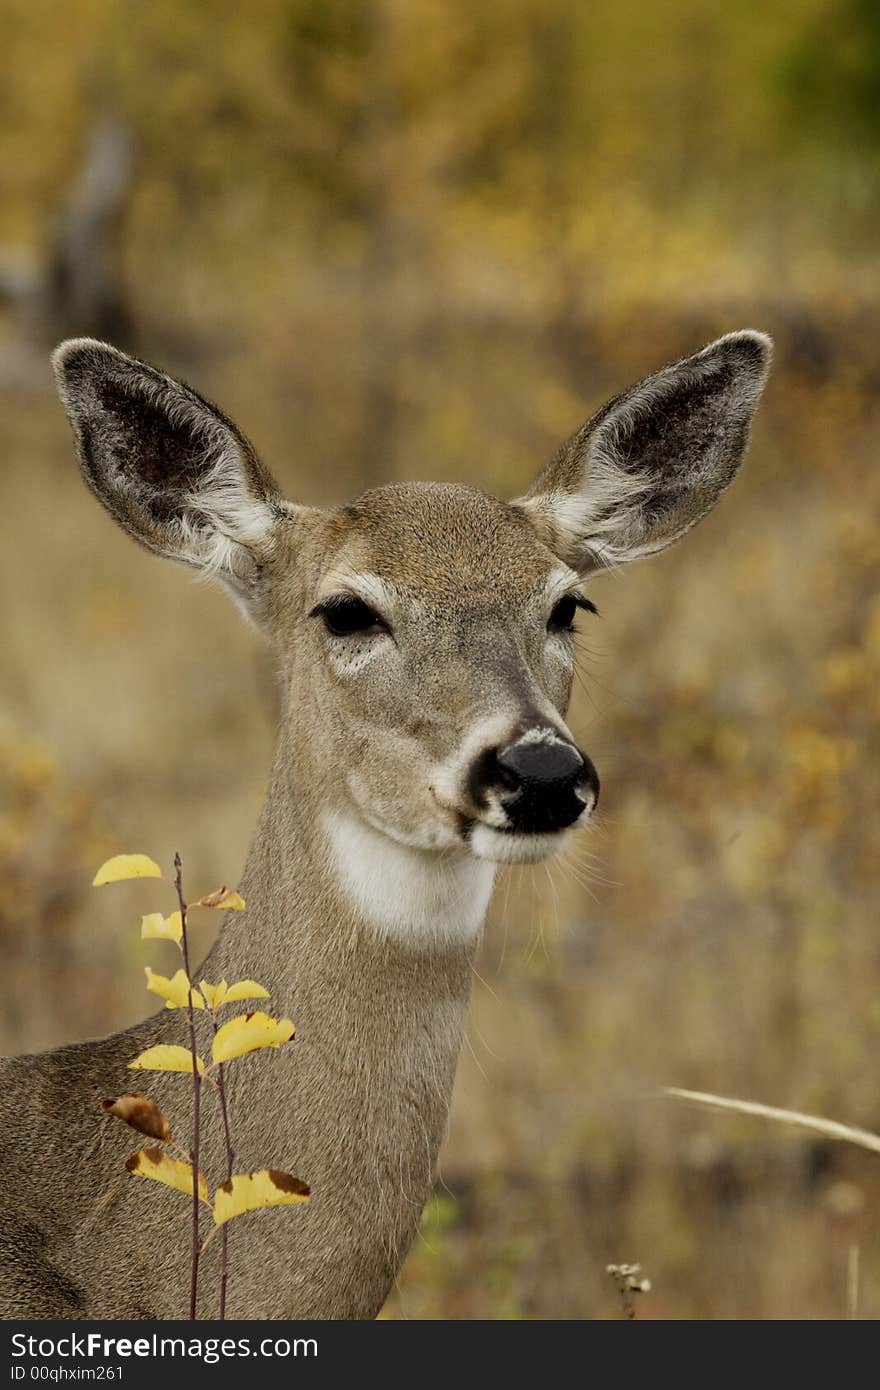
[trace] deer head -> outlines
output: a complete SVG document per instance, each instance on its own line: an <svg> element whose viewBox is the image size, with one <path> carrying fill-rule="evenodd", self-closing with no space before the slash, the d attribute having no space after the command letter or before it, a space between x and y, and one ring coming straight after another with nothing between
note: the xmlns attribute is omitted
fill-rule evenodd
<svg viewBox="0 0 880 1390"><path fill-rule="evenodd" d="M732 333L617 396L567 441L524 496L508 502L467 487L407 482L375 488L348 505L325 511L286 501L245 437L217 408L189 387L105 344L83 338L63 343L54 358L60 392L72 424L85 480L116 521L148 548L220 581L274 645L285 693L283 735L316 815L332 828L338 854L368 852L367 833L432 856L496 862L535 861L553 853L571 828L588 820L597 802L600 781L586 751L577 747L565 722L573 671L572 625L591 614L583 584L596 570L656 553L673 543L712 509L741 466L752 416L766 380L772 347L763 334Z"/></svg>

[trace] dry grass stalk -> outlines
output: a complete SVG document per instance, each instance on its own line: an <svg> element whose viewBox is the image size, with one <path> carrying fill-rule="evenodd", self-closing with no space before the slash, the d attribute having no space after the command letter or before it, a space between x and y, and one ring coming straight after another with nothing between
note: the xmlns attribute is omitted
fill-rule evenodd
<svg viewBox="0 0 880 1390"><path fill-rule="evenodd" d="M666 1087L663 1093L677 1099L717 1109L779 1121L795 1127L803 1128L835 1140L847 1142L876 1153L880 1153L880 1136L864 1129L804 1113L758 1103L676 1088Z"/></svg>

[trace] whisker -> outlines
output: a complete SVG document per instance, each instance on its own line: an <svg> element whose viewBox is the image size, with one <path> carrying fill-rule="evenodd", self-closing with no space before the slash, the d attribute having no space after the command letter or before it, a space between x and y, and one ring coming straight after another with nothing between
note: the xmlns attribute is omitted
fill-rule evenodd
<svg viewBox="0 0 880 1390"><path fill-rule="evenodd" d="M571 876L573 882L575 882L580 889L598 905L600 905L600 901L597 895L587 883L582 881L573 874L571 866L560 863L560 867L561 871Z"/></svg>
<svg viewBox="0 0 880 1390"><path fill-rule="evenodd" d="M472 970L475 977L479 982L496 1001L500 1003L501 1001L499 996L489 983L484 978L480 973L475 966L472 966Z"/></svg>
<svg viewBox="0 0 880 1390"><path fill-rule="evenodd" d="M481 1062L477 1056L469 1035L469 1030L466 1030L463 1036L463 1040L480 1075L485 1082L489 1083L489 1078L487 1073Z"/></svg>

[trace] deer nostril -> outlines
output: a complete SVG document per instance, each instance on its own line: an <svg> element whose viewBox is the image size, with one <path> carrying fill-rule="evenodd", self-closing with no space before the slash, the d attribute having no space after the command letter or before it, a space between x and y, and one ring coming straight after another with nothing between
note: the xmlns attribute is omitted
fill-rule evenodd
<svg viewBox="0 0 880 1390"><path fill-rule="evenodd" d="M521 783L521 776L515 769L506 765L500 755L494 752L491 761L492 779L498 787L508 791L516 791Z"/></svg>

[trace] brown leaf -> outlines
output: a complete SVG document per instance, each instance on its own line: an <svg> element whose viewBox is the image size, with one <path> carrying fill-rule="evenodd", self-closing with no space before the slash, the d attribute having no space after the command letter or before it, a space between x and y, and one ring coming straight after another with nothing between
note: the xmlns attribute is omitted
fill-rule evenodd
<svg viewBox="0 0 880 1390"><path fill-rule="evenodd" d="M224 885L214 892L204 896L192 903L189 907L201 907L228 910L243 910L246 904L236 890L230 889Z"/></svg>
<svg viewBox="0 0 880 1390"><path fill-rule="evenodd" d="M167 1142L171 1140L171 1131L167 1119L155 1104L145 1096L139 1093L127 1093L117 1098L104 1100L101 1104L102 1110L115 1116L136 1130L150 1137Z"/></svg>
<svg viewBox="0 0 880 1390"><path fill-rule="evenodd" d="M292 1194L302 1197L308 1197L310 1193L310 1188L304 1181L290 1174L280 1170L268 1169L268 1175L273 1184L283 1192Z"/></svg>

